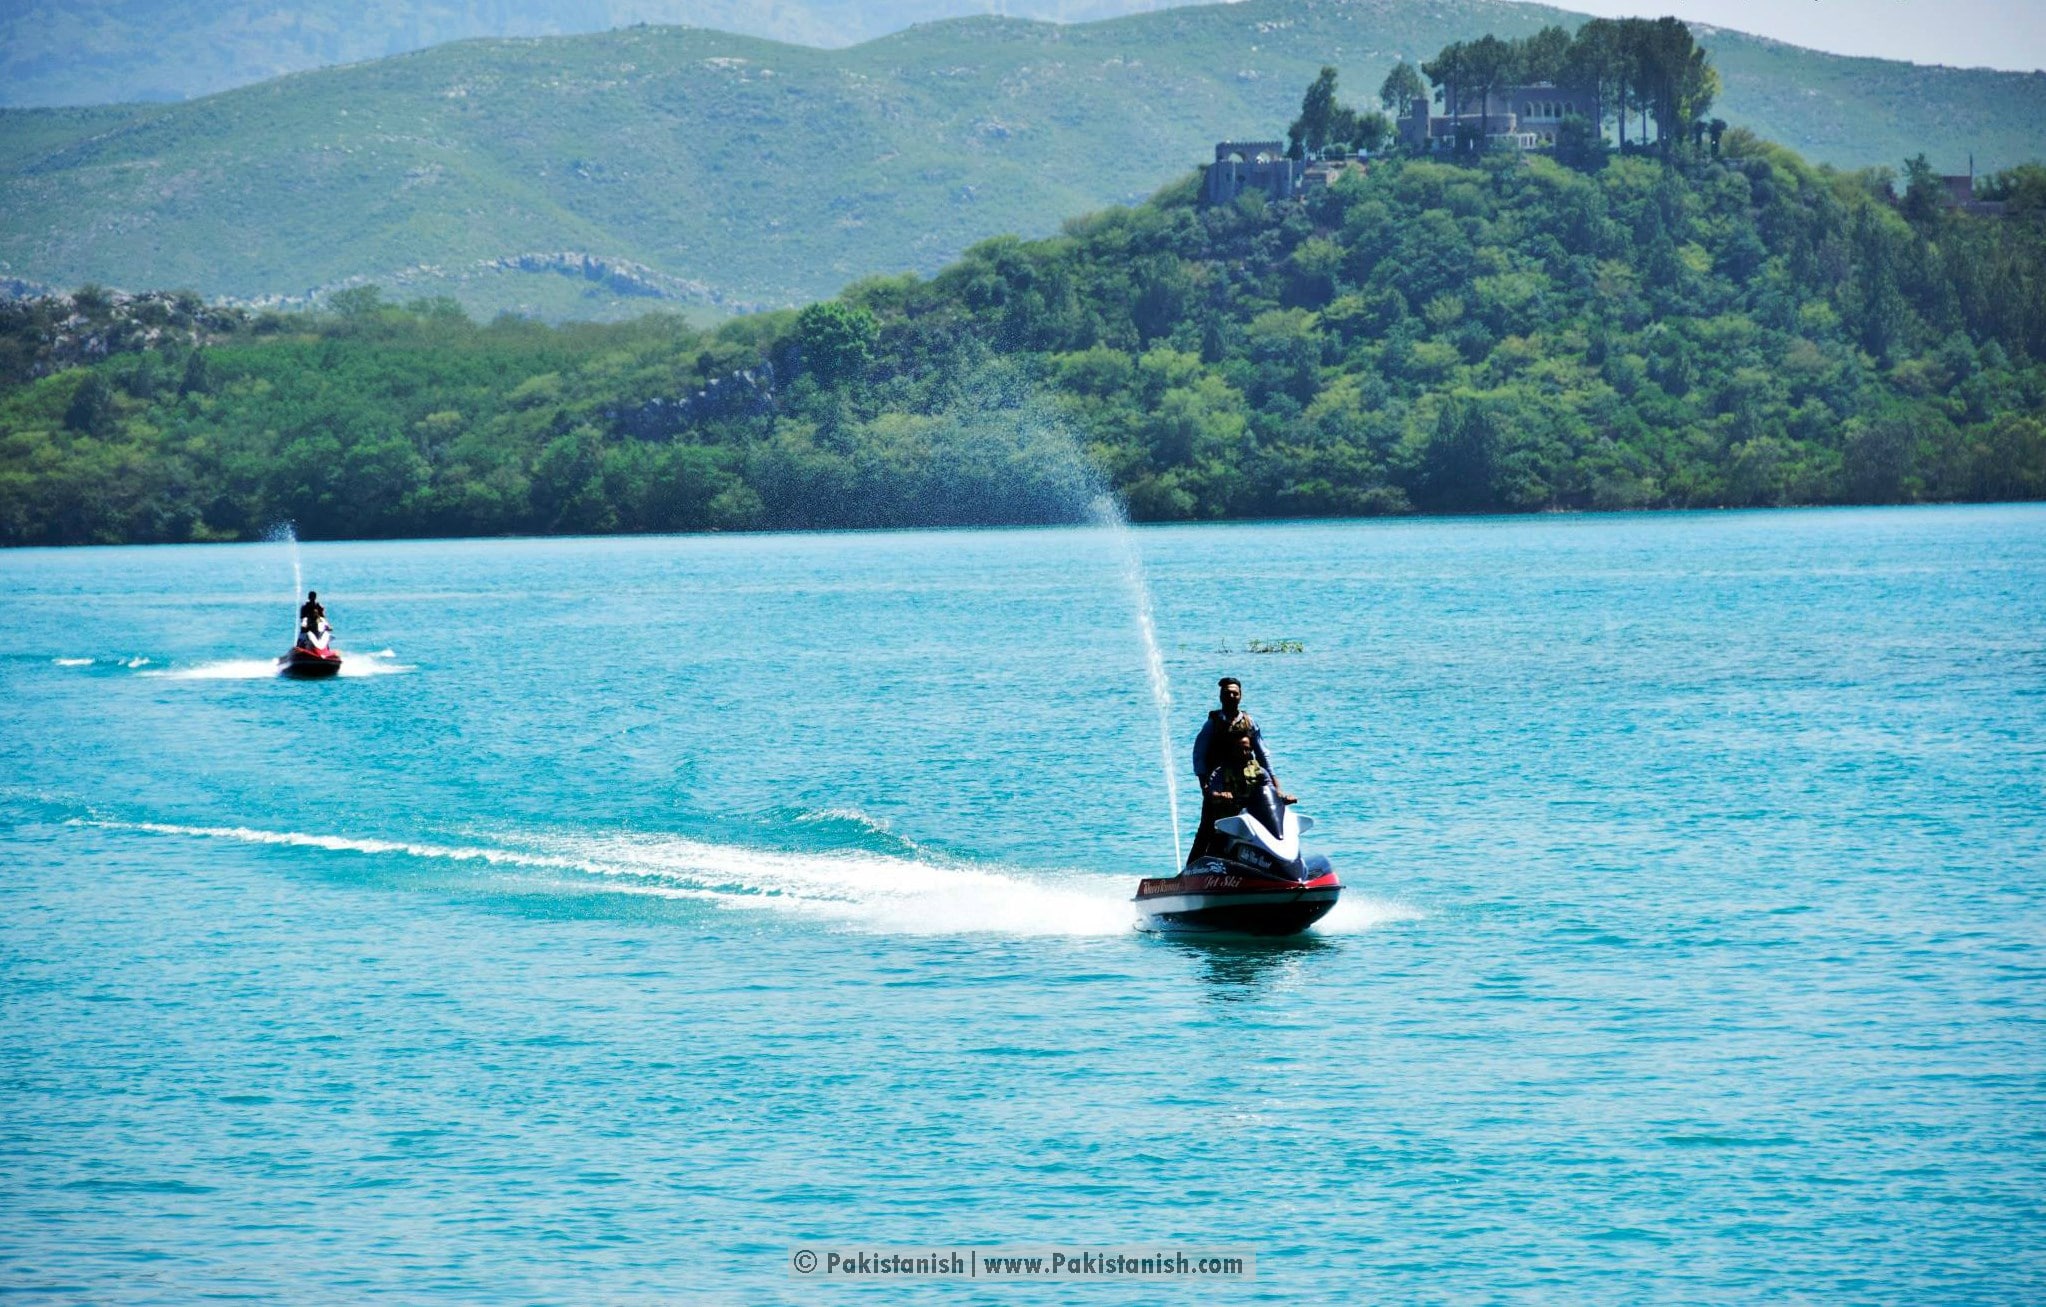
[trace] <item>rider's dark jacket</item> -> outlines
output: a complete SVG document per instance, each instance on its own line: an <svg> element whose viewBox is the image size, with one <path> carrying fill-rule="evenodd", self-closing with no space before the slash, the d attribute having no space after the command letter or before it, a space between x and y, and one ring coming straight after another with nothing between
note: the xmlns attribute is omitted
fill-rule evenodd
<svg viewBox="0 0 2046 1307"><path fill-rule="evenodd" d="M1211 710L1193 745L1193 763L1195 776L1204 786L1211 770L1221 761L1229 729L1233 723L1221 709ZM1259 764L1269 773L1271 766L1262 744L1261 733L1255 722L1246 713L1238 713L1239 718L1249 724L1254 754Z"/></svg>

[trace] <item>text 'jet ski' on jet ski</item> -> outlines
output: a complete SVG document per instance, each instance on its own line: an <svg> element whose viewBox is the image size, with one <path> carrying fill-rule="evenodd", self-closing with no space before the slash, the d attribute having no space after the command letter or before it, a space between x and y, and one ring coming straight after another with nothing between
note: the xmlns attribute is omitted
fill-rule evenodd
<svg viewBox="0 0 2046 1307"><path fill-rule="evenodd" d="M1195 931L1275 936L1299 933L1326 915L1340 898L1341 882L1325 856L1303 854L1299 840L1313 822L1293 812L1291 796L1283 794L1265 761L1252 724L1236 712L1225 681L1224 703L1235 726L1217 750L1224 759L1203 778L1203 818L1184 870L1178 877L1141 880L1134 902L1145 929L1164 931Z"/></svg>

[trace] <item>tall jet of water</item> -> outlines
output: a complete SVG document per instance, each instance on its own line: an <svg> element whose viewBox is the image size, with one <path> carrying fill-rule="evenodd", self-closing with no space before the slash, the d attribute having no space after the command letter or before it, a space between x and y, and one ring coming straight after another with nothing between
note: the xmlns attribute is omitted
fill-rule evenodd
<svg viewBox="0 0 2046 1307"><path fill-rule="evenodd" d="M914 490L933 524L985 525L995 523L1092 522L1107 539L1134 611L1157 721L1161 766L1171 825L1171 871L1178 871L1183 850L1169 679L1159 645L1144 566L1128 521L1068 422L1036 392L1031 376L1012 365L995 360L962 372L956 380L963 400L958 410L930 432L934 450L945 451L932 465L967 473L964 480L935 479Z"/></svg>
<svg viewBox="0 0 2046 1307"><path fill-rule="evenodd" d="M1172 705L1170 683L1156 633L1152 600L1134 534L1119 504L1111 496L1103 495L1095 499L1090 509L1094 519L1111 537L1120 557L1123 582L1129 591L1145 651L1146 667L1158 725L1161 766L1170 815L1172 840L1171 866L1176 873L1183 846L1172 727Z"/></svg>
<svg viewBox="0 0 2046 1307"><path fill-rule="evenodd" d="M294 622L293 641L297 641L297 621L298 609L305 593L299 547L294 524L287 522L273 528L268 539L287 545L293 577L293 590L289 607Z"/></svg>

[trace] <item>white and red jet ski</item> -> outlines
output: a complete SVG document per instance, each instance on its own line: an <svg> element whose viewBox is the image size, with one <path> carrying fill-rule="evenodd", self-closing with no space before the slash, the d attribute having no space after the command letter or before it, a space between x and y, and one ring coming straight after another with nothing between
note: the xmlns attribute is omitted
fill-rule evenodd
<svg viewBox="0 0 2046 1307"><path fill-rule="evenodd" d="M1298 934L1334 908L1341 891L1341 882L1324 855L1302 856L1299 837L1313 822L1294 813L1270 784L1251 797L1239 814L1217 819L1205 848L1196 848L1179 877L1141 880L1134 901L1143 926L1150 930L1215 932L1268 936Z"/></svg>
<svg viewBox="0 0 2046 1307"><path fill-rule="evenodd" d="M331 647L331 627L321 620L316 629L302 629L292 649L277 660L281 675L297 679L322 679L339 675L342 663L341 655Z"/></svg>

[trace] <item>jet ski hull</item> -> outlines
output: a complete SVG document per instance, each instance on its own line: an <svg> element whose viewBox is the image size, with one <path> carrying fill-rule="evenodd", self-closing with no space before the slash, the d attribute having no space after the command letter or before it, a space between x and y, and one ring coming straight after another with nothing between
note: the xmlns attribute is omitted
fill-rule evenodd
<svg viewBox="0 0 2046 1307"><path fill-rule="evenodd" d="M1324 917L1337 903L1342 887L1336 872L1326 869L1304 881L1267 877L1220 865L1216 870L1201 870L1198 863L1176 878L1141 880L1134 903L1145 927L1157 931L1223 933L1279 937L1299 933Z"/></svg>
<svg viewBox="0 0 2046 1307"><path fill-rule="evenodd" d="M342 661L339 654L331 650L312 650L299 645L278 660L280 674L295 679L323 679L338 676Z"/></svg>

